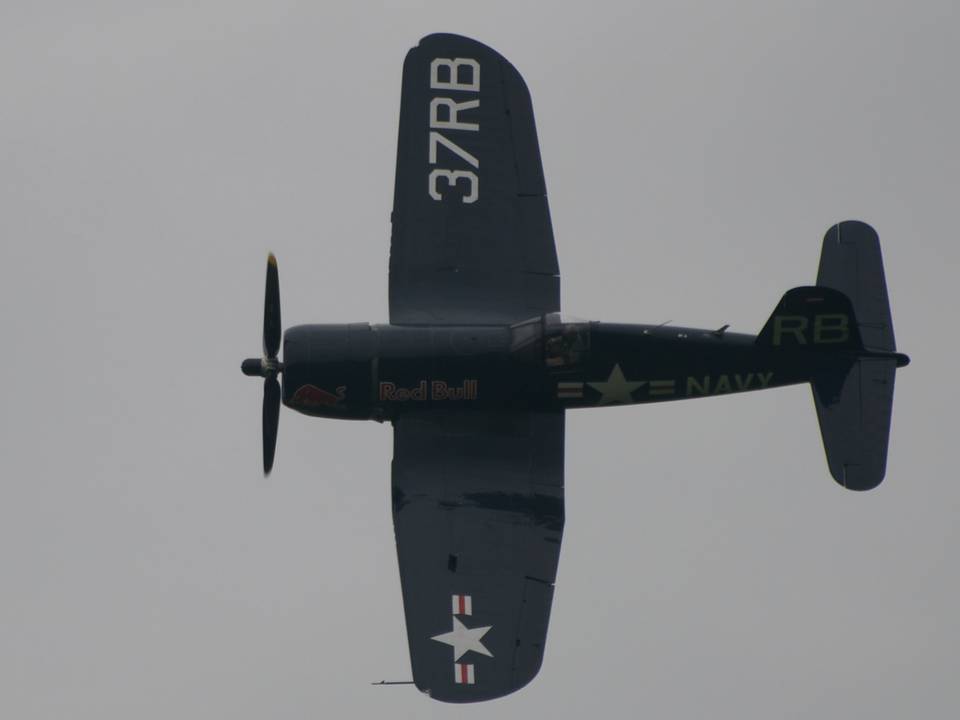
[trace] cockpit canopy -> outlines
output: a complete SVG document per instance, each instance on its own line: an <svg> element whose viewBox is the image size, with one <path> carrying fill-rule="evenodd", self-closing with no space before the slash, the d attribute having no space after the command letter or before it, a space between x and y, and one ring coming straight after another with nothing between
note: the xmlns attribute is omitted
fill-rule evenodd
<svg viewBox="0 0 960 720"><path fill-rule="evenodd" d="M511 352L523 355L528 355L530 359L544 362L547 367L560 370L575 367L585 361L590 348L590 322L564 316L560 313L551 313L522 321L511 326Z"/></svg>

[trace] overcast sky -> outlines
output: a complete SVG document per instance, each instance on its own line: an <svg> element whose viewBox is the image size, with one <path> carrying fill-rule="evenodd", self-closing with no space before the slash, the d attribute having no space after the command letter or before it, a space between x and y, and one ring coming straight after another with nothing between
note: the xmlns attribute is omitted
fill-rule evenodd
<svg viewBox="0 0 960 720"><path fill-rule="evenodd" d="M170 718L449 717L863 718L949 717L960 707L957 434L958 270L960 6L955 2L773 2L473 3L53 2L6 1L0 12L0 327L5 335L0 533L0 716L22 720ZM814 282L822 233L838 219L866 219L881 233L899 347L914 363L898 374L887 480L870 494L846 493L829 476L807 387L687 402L567 414L567 523L544 666L533 683L512 697L465 708L434 703L410 687L372 688L371 681L411 678L389 506L390 426L317 420L282 411L275 473L261 477L260 386L239 374L240 359L259 354L265 256L272 249L279 258L284 323L386 320L389 231L402 60L419 38L436 30L470 35L496 48L519 68L532 92L563 279L563 309L591 319L676 323L757 333L785 289Z"/></svg>

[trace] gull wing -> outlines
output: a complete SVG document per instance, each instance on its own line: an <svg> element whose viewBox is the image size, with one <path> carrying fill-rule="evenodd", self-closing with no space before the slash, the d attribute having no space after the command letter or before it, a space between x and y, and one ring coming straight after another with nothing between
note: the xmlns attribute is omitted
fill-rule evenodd
<svg viewBox="0 0 960 720"><path fill-rule="evenodd" d="M471 702L499 697L519 689L537 674L542 661L564 522L563 479L564 413L440 412L406 414L394 421L393 510L401 583L414 683L435 699L450 702Z"/></svg>
<svg viewBox="0 0 960 720"><path fill-rule="evenodd" d="M491 48L468 38L447 34L427 36L409 52L404 63L392 226L389 284L390 323L395 324L506 324L560 309L559 272L530 97L524 81L513 66Z"/></svg>

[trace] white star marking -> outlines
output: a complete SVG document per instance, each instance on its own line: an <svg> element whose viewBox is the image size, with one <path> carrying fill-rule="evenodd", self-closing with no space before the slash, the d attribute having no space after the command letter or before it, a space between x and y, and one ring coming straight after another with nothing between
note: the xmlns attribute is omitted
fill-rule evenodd
<svg viewBox="0 0 960 720"><path fill-rule="evenodd" d="M453 629L449 632L432 637L432 639L452 646L454 654L454 662L458 661L464 654L471 650L489 657L493 657L492 653L482 644L481 639L493 626L467 628L457 617L453 616Z"/></svg>
<svg viewBox="0 0 960 720"><path fill-rule="evenodd" d="M632 393L639 388L646 384L646 381L639 381L631 382L626 380L619 364L615 364L608 379L603 382L590 382L586 384L603 394L597 404L620 403L633 403Z"/></svg>

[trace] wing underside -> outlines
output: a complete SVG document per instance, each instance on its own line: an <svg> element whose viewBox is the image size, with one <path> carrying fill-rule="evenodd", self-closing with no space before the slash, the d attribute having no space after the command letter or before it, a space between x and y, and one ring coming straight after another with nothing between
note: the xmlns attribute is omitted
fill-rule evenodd
<svg viewBox="0 0 960 720"><path fill-rule="evenodd" d="M520 688L536 675L542 660L563 528L563 413L485 413L447 412L409 414L394 421L393 510L401 581L414 683L435 699L451 702L471 702L499 697Z"/></svg>
<svg viewBox="0 0 960 720"><path fill-rule="evenodd" d="M409 52L404 63L390 257L390 323L395 324L505 324L559 309L559 272L530 97L523 79L509 62L487 46L464 37L438 34L426 37Z"/></svg>

